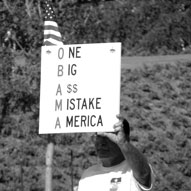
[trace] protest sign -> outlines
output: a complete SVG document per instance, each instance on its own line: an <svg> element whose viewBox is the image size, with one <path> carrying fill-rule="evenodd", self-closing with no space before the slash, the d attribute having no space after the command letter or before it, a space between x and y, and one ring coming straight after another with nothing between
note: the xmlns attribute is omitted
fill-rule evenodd
<svg viewBox="0 0 191 191"><path fill-rule="evenodd" d="M86 132L96 132L113 131L113 126L117 121L116 116L120 111L120 83L121 61L121 43L99 43L95 44L81 44L57 46L43 46L41 53L41 81L40 104L39 134L65 133Z"/></svg>

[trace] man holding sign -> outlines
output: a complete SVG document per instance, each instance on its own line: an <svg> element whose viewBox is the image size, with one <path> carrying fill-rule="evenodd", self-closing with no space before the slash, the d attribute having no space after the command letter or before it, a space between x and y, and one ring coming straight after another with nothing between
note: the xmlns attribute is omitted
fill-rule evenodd
<svg viewBox="0 0 191 191"><path fill-rule="evenodd" d="M119 121L113 127L115 132L105 133L96 133L95 145L97 152L97 154L102 164L97 164L85 170L79 183L78 191L95 191L107 191L132 191L151 190L152 186L152 172L151 167L148 163L146 158L130 143L129 139L130 129L127 120L120 115L117 116Z"/></svg>
<svg viewBox="0 0 191 191"><path fill-rule="evenodd" d="M41 87L40 110L40 124L39 133L44 134L82 132L100 132L96 134L95 145L101 164L94 165L85 171L79 183L79 191L118 191L129 191L150 190L152 186L151 175L151 168L146 159L129 141L130 128L128 122L121 115L117 116L119 121L113 126L115 132L112 132L111 126L114 122L114 113L119 110L120 92L120 75L121 43L92 44L86 45L63 45L61 35L58 30L57 23L54 22L55 16L49 1L45 1L46 7L45 24L44 45L59 45L54 47L46 46L42 47L41 58ZM110 133L106 133L103 131L110 131Z"/></svg>

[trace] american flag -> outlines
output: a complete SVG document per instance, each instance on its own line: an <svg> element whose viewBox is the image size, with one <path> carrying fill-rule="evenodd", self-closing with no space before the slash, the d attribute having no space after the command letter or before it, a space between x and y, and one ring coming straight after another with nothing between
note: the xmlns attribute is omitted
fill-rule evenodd
<svg viewBox="0 0 191 191"><path fill-rule="evenodd" d="M62 38L62 36L60 32L59 33L58 25L56 21L56 16L55 14L51 3L50 0L47 0L43 3L45 3L45 8L44 25L44 38L43 45L63 45Z"/></svg>

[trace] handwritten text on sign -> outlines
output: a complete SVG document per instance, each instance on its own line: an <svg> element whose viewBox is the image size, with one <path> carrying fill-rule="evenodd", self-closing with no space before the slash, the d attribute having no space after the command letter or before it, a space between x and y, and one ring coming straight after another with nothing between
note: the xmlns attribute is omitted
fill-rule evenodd
<svg viewBox="0 0 191 191"><path fill-rule="evenodd" d="M43 46L41 56L41 85L40 108L40 124L39 133L43 134L50 133L90 132L112 131L113 124L116 123L116 116L119 112L120 102L120 77L121 47L121 43L102 43L100 44L66 45L62 46Z"/></svg>

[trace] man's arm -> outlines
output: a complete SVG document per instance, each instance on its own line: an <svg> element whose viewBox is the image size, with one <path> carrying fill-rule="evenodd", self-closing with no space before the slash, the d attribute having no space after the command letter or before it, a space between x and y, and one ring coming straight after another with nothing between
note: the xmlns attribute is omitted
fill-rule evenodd
<svg viewBox="0 0 191 191"><path fill-rule="evenodd" d="M135 147L130 143L126 141L127 142L122 145L119 145L120 148L127 162L130 166L133 172L133 175L138 182L142 185L148 188L151 186L151 169L147 161L147 160L141 152Z"/></svg>

